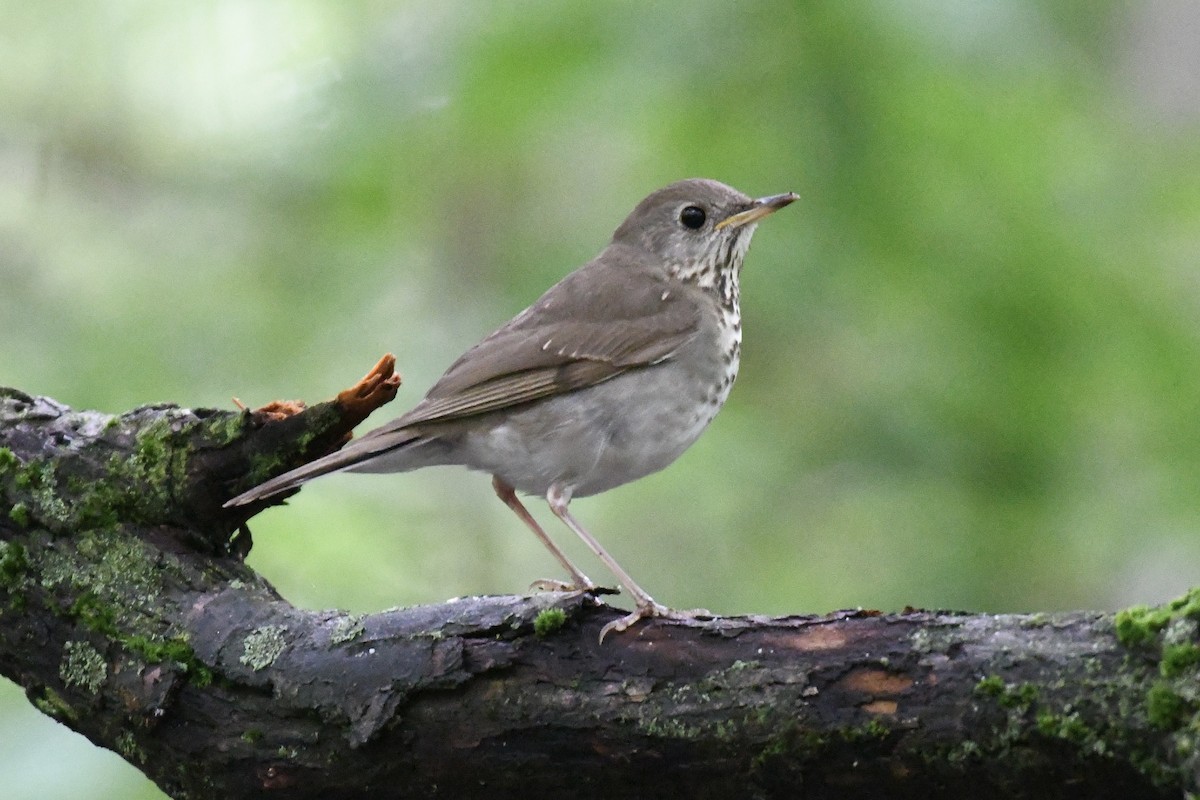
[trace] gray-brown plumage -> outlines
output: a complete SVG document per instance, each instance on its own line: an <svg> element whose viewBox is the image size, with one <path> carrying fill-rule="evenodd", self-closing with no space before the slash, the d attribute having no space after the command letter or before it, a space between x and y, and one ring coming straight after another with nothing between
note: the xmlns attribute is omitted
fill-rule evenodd
<svg viewBox="0 0 1200 800"><path fill-rule="evenodd" d="M671 184L644 199L615 232L612 241L598 256L553 286L535 303L460 357L411 411L351 442L343 449L273 479L229 501L230 507L264 499L332 471L401 472L433 465L455 464L492 474L496 492L538 536L571 575L575 587L591 590L597 586L557 548L516 497L515 491L545 496L553 512L581 537L634 597L636 610L603 630L624 630L643 616L677 616L642 590L567 510L571 498L596 494L664 468L694 442L725 401L737 373L741 339L738 276L757 221L797 198L790 193L755 200L717 181L694 179Z"/></svg>

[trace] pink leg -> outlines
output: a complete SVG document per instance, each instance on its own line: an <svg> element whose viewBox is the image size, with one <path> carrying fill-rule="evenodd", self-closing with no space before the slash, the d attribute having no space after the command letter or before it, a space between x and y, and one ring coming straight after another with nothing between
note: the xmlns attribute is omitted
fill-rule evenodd
<svg viewBox="0 0 1200 800"><path fill-rule="evenodd" d="M513 488L497 477L493 476L493 487L497 495L527 526L570 574L576 589L591 591L597 589L596 584L574 565L554 543L520 501Z"/></svg>
<svg viewBox="0 0 1200 800"><path fill-rule="evenodd" d="M696 612L677 612L656 602L648 593L635 583L629 575L607 552L592 535L585 530L569 512L570 490L556 484L548 491L546 499L553 513L577 534L614 575L635 600L636 608L629 615L609 623L601 629L600 642L611 631L622 632L641 619L648 617L661 617L685 619L692 619L698 616L709 616L708 612L700 610Z"/></svg>

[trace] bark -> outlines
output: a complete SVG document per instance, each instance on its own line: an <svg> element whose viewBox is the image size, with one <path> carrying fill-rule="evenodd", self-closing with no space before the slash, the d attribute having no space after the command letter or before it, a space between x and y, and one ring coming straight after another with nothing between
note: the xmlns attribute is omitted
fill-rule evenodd
<svg viewBox="0 0 1200 800"><path fill-rule="evenodd" d="M152 405L117 416L78 411L10 389L0 392L0 672L23 687L37 708L130 761L173 797L279 797L992 797L1175 797L1198 788L1200 591L1160 609L998 616L915 610L886 614L858 610L822 616L720 618L692 623L650 621L598 643L597 633L620 612L579 593L477 598L361 616L296 609L242 562L251 542L244 518L258 509L224 511L222 501L260 481L338 446L352 427L396 392L388 361L330 403L238 413Z"/></svg>

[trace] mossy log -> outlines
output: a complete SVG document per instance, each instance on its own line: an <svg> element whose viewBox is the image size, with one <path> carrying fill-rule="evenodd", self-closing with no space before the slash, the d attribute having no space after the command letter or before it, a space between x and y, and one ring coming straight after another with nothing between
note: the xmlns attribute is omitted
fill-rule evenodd
<svg viewBox="0 0 1200 800"><path fill-rule="evenodd" d="M857 610L821 616L716 618L705 622L649 621L598 643L598 630L621 612L580 593L474 598L362 616L296 609L242 561L250 545L244 510L222 510L223 501L257 482L336 447L353 426L396 391L390 363L338 398L294 413L231 412L152 405L117 416L82 412L10 389L0 393L0 672L22 686L35 707L133 763L173 797L505 797L1168 798L1199 789L1200 591L1156 610L997 616L911 610L890 614Z"/></svg>

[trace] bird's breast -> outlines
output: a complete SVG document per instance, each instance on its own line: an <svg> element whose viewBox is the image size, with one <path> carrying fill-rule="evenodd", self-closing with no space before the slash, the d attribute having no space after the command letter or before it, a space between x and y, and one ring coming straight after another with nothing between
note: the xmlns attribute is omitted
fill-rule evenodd
<svg viewBox="0 0 1200 800"><path fill-rule="evenodd" d="M741 339L741 321L736 296L731 306L720 306L714 352L720 354L719 362L713 372L713 387L708 399L713 408L707 421L711 421L712 417L723 405L728 397L739 370Z"/></svg>
<svg viewBox="0 0 1200 800"><path fill-rule="evenodd" d="M737 375L740 356L741 330L735 314L722 314L716 324L664 363L623 374L588 390L597 402L596 409L603 422L598 428L604 432L602 441L581 431L581 441L594 447L595 463L578 481L575 492L578 497L603 491L663 469L674 461L700 437L727 399Z"/></svg>
<svg viewBox="0 0 1200 800"><path fill-rule="evenodd" d="M523 409L494 417L495 425L477 427L465 439L460 463L500 476L505 482L528 494L544 494L552 484L568 486L576 497L598 493L656 472L676 460L703 432L729 396L739 366L741 329L736 307L719 309L709 317L696 336L668 358L651 366L634 369L592 386L529 404Z"/></svg>

